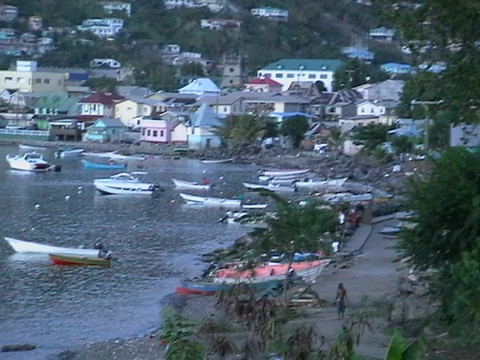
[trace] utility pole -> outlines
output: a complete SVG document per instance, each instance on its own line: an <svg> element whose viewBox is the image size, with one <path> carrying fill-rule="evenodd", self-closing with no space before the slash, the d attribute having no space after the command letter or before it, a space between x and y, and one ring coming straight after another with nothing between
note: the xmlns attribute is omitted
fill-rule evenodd
<svg viewBox="0 0 480 360"><path fill-rule="evenodd" d="M429 107L433 105L439 105L443 103L443 100L431 101L421 101L413 99L411 102L412 107L415 105L421 105L424 107L425 111L425 120L424 141L424 151L427 153L429 149L429 138L430 116L430 109Z"/></svg>

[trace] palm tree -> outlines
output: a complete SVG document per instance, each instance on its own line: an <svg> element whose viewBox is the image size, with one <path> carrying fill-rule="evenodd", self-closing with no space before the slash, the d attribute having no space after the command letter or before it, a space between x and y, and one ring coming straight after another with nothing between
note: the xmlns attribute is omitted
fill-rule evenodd
<svg viewBox="0 0 480 360"><path fill-rule="evenodd" d="M329 146L334 152L338 154L341 150L342 147L345 140L345 136L342 132L340 128L341 127L332 127L330 130L330 134L327 141Z"/></svg>

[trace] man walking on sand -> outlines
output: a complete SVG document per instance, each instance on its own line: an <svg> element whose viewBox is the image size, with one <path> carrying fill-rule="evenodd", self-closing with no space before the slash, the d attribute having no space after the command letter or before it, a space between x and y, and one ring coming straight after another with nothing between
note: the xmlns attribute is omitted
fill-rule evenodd
<svg viewBox="0 0 480 360"><path fill-rule="evenodd" d="M335 301L337 308L338 319L342 319L344 318L345 308L346 302L348 302L348 298L346 290L343 285L343 283L339 283L337 291Z"/></svg>

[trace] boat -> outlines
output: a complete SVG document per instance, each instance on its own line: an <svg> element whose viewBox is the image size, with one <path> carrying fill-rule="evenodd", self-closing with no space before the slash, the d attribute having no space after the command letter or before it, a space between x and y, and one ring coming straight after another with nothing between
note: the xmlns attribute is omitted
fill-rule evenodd
<svg viewBox="0 0 480 360"><path fill-rule="evenodd" d="M244 182L243 185L248 189L252 190L263 189L272 191L277 192L294 192L297 190L295 186L286 186L271 184L271 183L264 185L266 184L260 184Z"/></svg>
<svg viewBox="0 0 480 360"><path fill-rule="evenodd" d="M18 170L36 172L44 172L57 169L56 166L49 163L43 159L43 155L41 153L33 152L27 152L26 154L20 155L11 156L7 154L6 159L9 164L11 169Z"/></svg>
<svg viewBox="0 0 480 360"><path fill-rule="evenodd" d="M40 146L25 144L20 144L18 145L20 149L31 151L42 151L48 149L45 147Z"/></svg>
<svg viewBox="0 0 480 360"><path fill-rule="evenodd" d="M55 153L55 155L58 159L59 158L75 157L83 155L85 149L81 148L66 147L64 148L59 148Z"/></svg>
<svg viewBox="0 0 480 360"><path fill-rule="evenodd" d="M371 193L359 194L354 194L346 192L341 192L343 193L336 193L324 194L321 196L322 200L323 200L331 204L345 202L355 203L358 202L365 202L372 201L373 199L373 194Z"/></svg>
<svg viewBox="0 0 480 360"><path fill-rule="evenodd" d="M283 263L274 263L276 262L265 263L252 269L225 268L216 270L213 276L215 282L232 284L241 281L250 281L257 282L264 278L277 280L279 281L286 280L292 270L297 277L301 278L305 281L310 282L314 281L331 261L330 259L320 259L316 260L295 262Z"/></svg>
<svg viewBox="0 0 480 360"><path fill-rule="evenodd" d="M211 188L211 184L204 184L197 182L188 181L172 178L172 180L177 188L183 189L202 190L208 190Z"/></svg>
<svg viewBox="0 0 480 360"><path fill-rule="evenodd" d="M21 240L9 237L5 237L5 239L9 245L13 248L14 251L21 253L41 253L45 254L54 253L59 253L67 255L82 256L98 257L100 253L101 249L93 249L77 248L54 246L56 245L43 244L35 242Z"/></svg>
<svg viewBox="0 0 480 360"><path fill-rule="evenodd" d="M234 160L234 158L227 158L225 159L205 159L201 161L202 163L211 164L227 163L235 161Z"/></svg>
<svg viewBox="0 0 480 360"><path fill-rule="evenodd" d="M212 280L199 280L195 279L182 281L180 285L176 289L176 293L183 295L197 294L198 295L214 295L218 292L231 290L235 286L244 285L254 291L261 291L277 287L281 285L281 281L273 279L264 278L259 281L241 281L234 283L227 283L215 282Z"/></svg>
<svg viewBox="0 0 480 360"><path fill-rule="evenodd" d="M57 253L50 253L49 257L53 265L65 265L88 266L100 266L107 267L111 265L111 260L109 257L89 256L84 256L72 255Z"/></svg>
<svg viewBox="0 0 480 360"><path fill-rule="evenodd" d="M124 195L152 195L155 190L158 189L158 185L151 183L141 182L139 178L135 175L143 175L147 173L143 172L134 172L130 173L125 172L116 174L108 178L94 179L94 185L101 194Z"/></svg>
<svg viewBox="0 0 480 360"><path fill-rule="evenodd" d="M311 170L307 169L285 169L283 170L264 170L260 172L260 175L264 176L277 177L287 176L296 175L296 176L305 174L309 172Z"/></svg>
<svg viewBox="0 0 480 360"><path fill-rule="evenodd" d="M220 207L231 208L241 208L241 200L212 197L205 197L188 194L180 193L180 195L188 204L195 205L200 205Z"/></svg>
<svg viewBox="0 0 480 360"><path fill-rule="evenodd" d="M126 164L124 163L113 163L115 162L108 163L104 163L94 162L84 159L81 160L81 161L83 165L84 169L106 169L104 170L113 169L122 169L126 168Z"/></svg>
<svg viewBox="0 0 480 360"><path fill-rule="evenodd" d="M252 204L244 203L246 204L242 204L242 209L249 210L260 210L264 209L268 207L268 204L260 203Z"/></svg>
<svg viewBox="0 0 480 360"><path fill-rule="evenodd" d="M86 156L105 158L107 158L111 160L124 161L141 161L146 160L146 156L142 155L124 155L119 153L115 151L111 152L104 152L100 153L92 152L84 152L83 154Z"/></svg>
<svg viewBox="0 0 480 360"><path fill-rule="evenodd" d="M266 182L290 180L294 181L295 180L300 180L301 175L303 175L304 174L297 175L293 174L295 175L276 176L259 175L258 177L260 182L261 181Z"/></svg>
<svg viewBox="0 0 480 360"><path fill-rule="evenodd" d="M346 178L341 178L325 180L317 181L313 180L297 181L295 183L296 186L300 188L306 188L327 187L340 187L349 179L345 177Z"/></svg>
<svg viewBox="0 0 480 360"><path fill-rule="evenodd" d="M226 222L227 224L231 224L240 225L257 228L267 228L268 226L264 219L267 217L272 215L268 214L255 214L253 215L249 212L244 211L240 211L236 212L228 211L224 217L220 219L220 222Z"/></svg>

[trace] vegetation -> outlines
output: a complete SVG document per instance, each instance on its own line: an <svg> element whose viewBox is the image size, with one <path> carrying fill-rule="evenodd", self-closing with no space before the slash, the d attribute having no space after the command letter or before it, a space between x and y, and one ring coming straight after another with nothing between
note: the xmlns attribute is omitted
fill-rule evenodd
<svg viewBox="0 0 480 360"><path fill-rule="evenodd" d="M290 140L293 147L298 148L302 139L306 136L305 135L309 128L309 123L307 118L303 116L298 115L290 117L282 121L279 132L283 135L287 136Z"/></svg>
<svg viewBox="0 0 480 360"><path fill-rule="evenodd" d="M369 124L366 126L355 127L352 135L354 142L365 147L361 150L368 153L373 153L381 144L387 141L388 131L388 126L384 125Z"/></svg>

